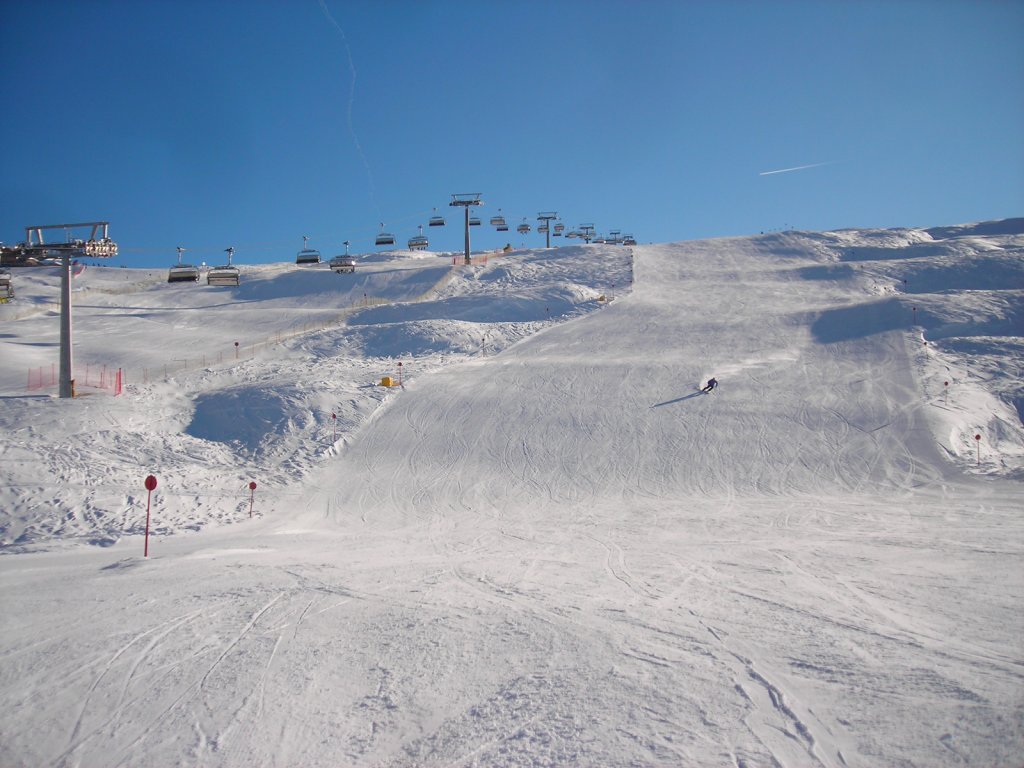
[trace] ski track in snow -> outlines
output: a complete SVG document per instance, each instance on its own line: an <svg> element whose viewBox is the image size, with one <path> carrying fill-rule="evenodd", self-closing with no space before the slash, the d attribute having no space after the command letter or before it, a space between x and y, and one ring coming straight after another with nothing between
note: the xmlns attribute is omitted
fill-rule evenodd
<svg viewBox="0 0 1024 768"><path fill-rule="evenodd" d="M149 371L148 382L132 374L124 397L93 391L71 402L24 392L23 369L48 366L56 335L54 274L27 270L6 315L0 455L4 640L0 647L0 763L33 765L388 766L688 765L745 767L1013 765L1024 751L1021 479L1024 455L1012 319L1022 306L1022 237L966 228L780 234L634 248L594 246L509 254L470 268L450 268L447 258L397 254L364 263L353 277L280 265L246 268L238 290L164 285L157 271L88 269L76 299L76 360ZM156 472L149 560L140 557L146 499L141 479ZM402 361L403 387L378 386ZM713 374L721 386L709 396L696 391ZM985 433L983 461L976 462L975 431ZM259 481L250 522L248 481ZM163 377L164 360L184 361Z"/></svg>

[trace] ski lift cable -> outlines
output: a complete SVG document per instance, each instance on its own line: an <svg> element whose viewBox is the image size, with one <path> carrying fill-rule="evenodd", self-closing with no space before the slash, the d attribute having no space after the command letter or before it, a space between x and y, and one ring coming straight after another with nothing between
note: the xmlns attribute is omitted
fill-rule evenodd
<svg viewBox="0 0 1024 768"><path fill-rule="evenodd" d="M398 224L412 220L425 220L432 215L434 215L434 209L424 211L420 211L410 214L401 216L396 218L387 219L387 224Z"/></svg>

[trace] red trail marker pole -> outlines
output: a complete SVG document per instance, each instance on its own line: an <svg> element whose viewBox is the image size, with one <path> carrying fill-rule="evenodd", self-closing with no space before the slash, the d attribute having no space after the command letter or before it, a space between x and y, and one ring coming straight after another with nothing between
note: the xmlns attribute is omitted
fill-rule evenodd
<svg viewBox="0 0 1024 768"><path fill-rule="evenodd" d="M251 493L250 498L250 519L252 518L253 510L254 492L257 486L256 481L251 481L249 484L249 488Z"/></svg>
<svg viewBox="0 0 1024 768"><path fill-rule="evenodd" d="M157 480L155 476L150 475L145 478L145 486L148 492L147 503L147 514L145 532L144 557L148 558L148 544L150 520L150 505L152 492L157 486Z"/></svg>
<svg viewBox="0 0 1024 768"><path fill-rule="evenodd" d="M336 413L332 412L333 434L333 442L336 442L336 422L337 418Z"/></svg>
<svg viewBox="0 0 1024 768"><path fill-rule="evenodd" d="M403 373L402 364L401 360L397 363L398 371L398 382L399 386L402 386L402 371Z"/></svg>
<svg viewBox="0 0 1024 768"><path fill-rule="evenodd" d="M977 451L977 465L980 466L980 447L981 435L977 434L973 437L976 441Z"/></svg>

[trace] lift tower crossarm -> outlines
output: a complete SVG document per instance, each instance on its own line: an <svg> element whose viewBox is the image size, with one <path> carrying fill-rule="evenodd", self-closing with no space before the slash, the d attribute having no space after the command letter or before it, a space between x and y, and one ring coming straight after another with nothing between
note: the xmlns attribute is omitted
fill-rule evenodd
<svg viewBox="0 0 1024 768"><path fill-rule="evenodd" d="M92 222L46 225L36 225L26 227L26 243L30 246L37 245L33 241L33 233L38 240L38 245L45 244L43 239L42 230L51 229L75 229L85 227L92 227L89 240L96 240L97 231L102 227L102 239L105 240L109 239L108 234L109 222L104 221L102 222Z"/></svg>

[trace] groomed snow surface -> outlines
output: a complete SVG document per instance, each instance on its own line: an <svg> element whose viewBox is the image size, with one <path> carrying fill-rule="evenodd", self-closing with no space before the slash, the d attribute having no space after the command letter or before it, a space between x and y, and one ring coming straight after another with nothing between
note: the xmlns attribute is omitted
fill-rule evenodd
<svg viewBox="0 0 1024 768"><path fill-rule="evenodd" d="M796 233L636 247L597 245L491 255L484 264L453 267L450 255L398 253L362 260L353 276L286 264L243 267L239 287L165 283L166 271L89 266L74 281L76 399L56 398L59 272L44 268L13 270L17 300L0 307L0 553L0 766L828 766L1020 766L1024 757L1024 389L1024 220L940 229ZM148 560L142 556L149 473L155 475ZM118 367L126 384L120 397L108 388ZM721 383L712 395L696 391L712 375ZM249 481L257 481L251 520Z"/></svg>

